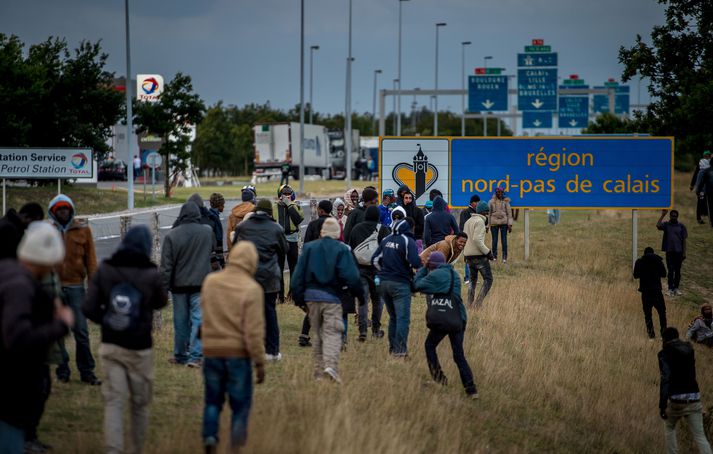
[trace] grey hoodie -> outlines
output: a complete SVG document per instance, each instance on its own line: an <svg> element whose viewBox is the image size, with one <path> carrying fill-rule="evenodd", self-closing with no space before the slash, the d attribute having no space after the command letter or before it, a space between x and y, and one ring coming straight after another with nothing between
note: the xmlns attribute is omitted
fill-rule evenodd
<svg viewBox="0 0 713 454"><path fill-rule="evenodd" d="M178 218L174 226L164 239L161 258L161 273L166 287L175 293L199 293L204 277L211 271L210 261L214 240L213 233L209 226L200 224L200 213L197 205L192 202L186 202L182 207Z"/></svg>

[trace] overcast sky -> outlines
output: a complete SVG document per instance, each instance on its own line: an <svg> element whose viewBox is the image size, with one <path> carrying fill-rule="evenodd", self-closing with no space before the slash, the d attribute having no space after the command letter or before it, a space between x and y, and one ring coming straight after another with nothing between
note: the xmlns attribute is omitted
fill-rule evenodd
<svg viewBox="0 0 713 454"><path fill-rule="evenodd" d="M510 75L516 73L516 54L534 38L541 38L559 54L559 75L565 78L576 72L591 85L600 84L610 77L620 78L622 67L618 62L618 47L632 45L638 33L648 39L653 26L664 22L664 8L654 0L411 0L403 3L402 88L432 88L434 84L435 44L435 22L447 22L440 32L439 88L461 88L461 41L473 41L466 51L466 71L471 75L475 66L482 66L484 55L494 56L487 65L504 67ZM132 73L160 73L168 80L179 70L193 77L194 88L209 105L222 99L226 104L269 103L276 107L290 108L299 102L300 1L291 0L130 0ZM119 75L125 74L124 0L0 0L0 33L16 34L27 44L37 43L51 36L65 37L73 48L83 39L102 40L104 50L109 54L108 69ZM305 0L305 102L309 99L309 46L320 45L314 59L314 104L317 111L334 113L344 110L348 13L348 0ZM374 69L383 69L378 86L390 86L397 73L398 0L353 0L353 110L360 112L371 112ZM460 98L444 97L438 102L441 109L460 110ZM637 83L632 81L631 103L637 103ZM404 99L402 111L409 110L412 98ZM641 102L649 100L642 83ZM418 99L419 104L428 104L428 98Z"/></svg>

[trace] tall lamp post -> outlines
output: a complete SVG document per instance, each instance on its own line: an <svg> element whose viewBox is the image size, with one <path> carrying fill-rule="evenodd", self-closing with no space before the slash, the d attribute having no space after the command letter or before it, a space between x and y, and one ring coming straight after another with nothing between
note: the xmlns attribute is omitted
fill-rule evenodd
<svg viewBox="0 0 713 454"><path fill-rule="evenodd" d="M465 47L473 43L470 41L465 41L461 43L462 49L462 69L461 73L462 79L462 89L465 90ZM461 109L462 113L461 118L461 136L465 136L465 95L461 95Z"/></svg>
<svg viewBox="0 0 713 454"><path fill-rule="evenodd" d="M439 28L448 25L444 22L434 24L436 28L435 41L435 90L436 92L434 100L434 136L438 136L438 99L437 95L438 85L438 64L439 42Z"/></svg>
<svg viewBox="0 0 713 454"><path fill-rule="evenodd" d="M488 130L487 117L487 112L483 112L483 135L486 136L488 135L487 130ZM493 57L491 56L485 56L483 57L484 63L484 67L486 71L486 75L487 73L487 61L493 59Z"/></svg>
<svg viewBox="0 0 713 454"><path fill-rule="evenodd" d="M399 0L398 27L398 48L397 79L399 82L398 89L399 87L399 92L396 96L397 102L396 100L397 107L396 111L397 119L396 135L401 136L401 102L400 97L401 81L402 77L401 72L402 50L402 3L410 0Z"/></svg>
<svg viewBox="0 0 713 454"><path fill-rule="evenodd" d="M392 135L396 135L397 127L396 109L397 103L397 98L398 97L394 96L393 101L393 109L394 115L393 122ZM393 79L393 89L395 92L399 83L399 79Z"/></svg>
<svg viewBox="0 0 713 454"><path fill-rule="evenodd" d="M299 167L299 189L300 195L304 193L305 170L304 161L304 122L305 118L304 105L304 0L301 0L301 12L300 35L300 133L299 154L300 158Z"/></svg>
<svg viewBox="0 0 713 454"><path fill-rule="evenodd" d="M374 72L373 94L372 117L373 127L372 131L376 132L376 123L375 112L376 105L377 83L377 76L382 73L382 69L375 69Z"/></svg>
<svg viewBox="0 0 713 454"><path fill-rule="evenodd" d="M309 104L310 108L309 113L309 124L313 124L313 113L314 109L313 100L313 57L314 51L319 50L319 45L314 45L310 47L310 93Z"/></svg>
<svg viewBox="0 0 713 454"><path fill-rule="evenodd" d="M483 61L484 59L484 67L486 70L488 66L487 65L488 60L490 60L494 58L491 56L484 56Z"/></svg>
<svg viewBox="0 0 713 454"><path fill-rule="evenodd" d="M126 49L126 82L125 86L126 100L126 119L127 129L126 133L127 151L127 180L128 198L127 203L129 211L134 208L134 173L129 174L130 169L133 170L133 159L131 154L132 146L131 148L133 125L132 100L131 89L132 84L131 75L130 40L129 5L129 0L125 0L125 27ZM168 197L168 193L164 196Z"/></svg>
<svg viewBox="0 0 713 454"><path fill-rule="evenodd" d="M352 132L351 109L351 91L352 85L351 81L352 57L352 0L349 0L348 23L348 47L347 70L347 85L346 90L347 94L346 99L345 126L346 132L345 142L346 154L346 186L347 188L351 187L352 171Z"/></svg>

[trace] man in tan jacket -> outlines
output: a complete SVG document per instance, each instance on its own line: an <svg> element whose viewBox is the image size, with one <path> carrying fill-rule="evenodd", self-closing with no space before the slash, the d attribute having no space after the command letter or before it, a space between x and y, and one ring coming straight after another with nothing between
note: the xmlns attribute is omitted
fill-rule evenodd
<svg viewBox="0 0 713 454"><path fill-rule="evenodd" d="M485 244L486 229L487 217L489 213L488 204L481 200L477 205L475 214L474 212L464 225L464 231L468 236L468 240L465 247L464 252L465 259L468 266L471 279L468 294L468 305L472 307L474 303L477 308L481 306L492 285L493 279L489 261L494 259L492 252ZM478 272L482 275L484 282L476 300L474 301L475 290L478 278Z"/></svg>
<svg viewBox="0 0 713 454"><path fill-rule="evenodd" d="M449 235L443 240L433 244L424 250L419 256L423 265L425 267L432 252L438 251L442 253L446 259L446 263L451 264L457 261L460 257L467 243L468 237L466 233L462 232L456 235Z"/></svg>
<svg viewBox="0 0 713 454"><path fill-rule="evenodd" d="M76 342L76 359L81 381L93 385L100 385L101 381L95 376L95 361L91 352L87 321L82 311L86 293L85 280L93 275L97 267L95 248L91 229L86 223L75 218L75 206L70 198L60 194L51 201L48 208L49 220L63 236L66 253L62 264L58 269L59 277L61 282L63 302L73 310L75 321L72 331ZM56 374L59 381L67 383L70 377L69 355L62 340L60 343L62 362L56 369Z"/></svg>
<svg viewBox="0 0 713 454"><path fill-rule="evenodd" d="M504 189L498 186L488 204L489 210L489 214L488 219L492 237L492 250L494 258L497 260L498 252L498 233L502 240L502 262L506 263L508 254L507 235L512 232L512 212L509 198L505 196Z"/></svg>
<svg viewBox="0 0 713 454"><path fill-rule="evenodd" d="M247 436L248 418L252 402L253 389L252 380L252 364L256 368L257 383L263 383L265 376L265 350L264 346L265 326L263 290L253 277L257 268L258 256L256 247L250 241L240 241L232 249L225 269L208 275L204 280L201 292L201 301L203 313L202 335L204 359L205 401L203 427L202 433L206 452L213 453L217 450L220 415L227 392L232 412L231 437L231 446L234 451L245 444Z"/></svg>
<svg viewBox="0 0 713 454"><path fill-rule="evenodd" d="M256 189L252 186L249 185L242 188L241 198L243 202L233 207L227 221L226 235L228 251L232 249L234 231L236 226L245 219L245 216L252 212L256 205Z"/></svg>

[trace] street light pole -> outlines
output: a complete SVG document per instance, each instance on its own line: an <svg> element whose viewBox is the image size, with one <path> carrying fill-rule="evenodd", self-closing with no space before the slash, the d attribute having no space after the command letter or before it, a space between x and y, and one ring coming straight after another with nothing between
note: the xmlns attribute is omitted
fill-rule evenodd
<svg viewBox="0 0 713 454"><path fill-rule="evenodd" d="M374 72L373 96L372 117L373 127L372 132L376 132L376 121L375 112L376 104L377 82L377 76L382 73L382 69L375 69Z"/></svg>
<svg viewBox="0 0 713 454"><path fill-rule="evenodd" d="M434 100L434 136L438 136L438 99L437 95L438 85L438 64L439 42L439 28L448 25L443 22L441 23L436 23L435 55L435 90L436 92Z"/></svg>
<svg viewBox="0 0 713 454"><path fill-rule="evenodd" d="M397 103L397 98L398 97L394 96L393 101L393 109L394 115L393 122L392 135L396 135L397 127L396 109ZM393 89L395 92L399 83L399 79L393 79Z"/></svg>
<svg viewBox="0 0 713 454"><path fill-rule="evenodd" d="M305 118L304 105L304 0L301 0L301 13L300 36L300 133L299 154L300 158L299 167L299 193L304 194L305 169L304 162L304 122Z"/></svg>
<svg viewBox="0 0 713 454"><path fill-rule="evenodd" d="M310 108L309 113L309 124L313 124L313 113L314 109L313 100L313 54L315 50L319 50L319 45L314 45L310 47L310 93L309 104Z"/></svg>
<svg viewBox="0 0 713 454"><path fill-rule="evenodd" d="M493 57L491 56L484 56L484 68L487 70L487 61L493 59ZM485 72L487 73L487 71Z"/></svg>
<svg viewBox="0 0 713 454"><path fill-rule="evenodd" d="M483 112L483 136L487 136L489 134L487 133L488 127L487 116L487 112ZM486 75L487 73L487 61L492 59L494 57L490 56L484 56L484 67L486 71Z"/></svg>
<svg viewBox="0 0 713 454"><path fill-rule="evenodd" d="M129 0L125 0L125 27L126 49L126 82L125 86L126 100L126 121L127 127L126 132L127 154L127 184L128 194L127 201L128 209L131 210L134 208L134 173L129 174L129 169L133 170L132 146L131 145L132 140L133 120L131 86L132 86L131 73L130 40L129 5ZM168 193L164 196L168 197Z"/></svg>
<svg viewBox="0 0 713 454"><path fill-rule="evenodd" d="M352 132L351 109L351 67L353 59L352 56L352 0L349 0L349 7L348 42L347 75L347 88L345 121L346 131L345 144L346 150L346 186L347 188L351 187L352 171Z"/></svg>
<svg viewBox="0 0 713 454"><path fill-rule="evenodd" d="M462 83L462 89L465 90L465 47L473 43L470 41L465 41L461 43L462 47L462 69L461 73ZM465 95L461 95L461 109L462 113L461 118L461 136L465 136Z"/></svg>
<svg viewBox="0 0 713 454"><path fill-rule="evenodd" d="M396 112L397 118L396 135L399 136L401 135L401 101L400 97L401 81L402 77L401 72L402 50L402 2L410 0L399 0L398 27L398 58L397 79L399 82L398 89L399 87L399 92L396 96L396 100L397 107Z"/></svg>

